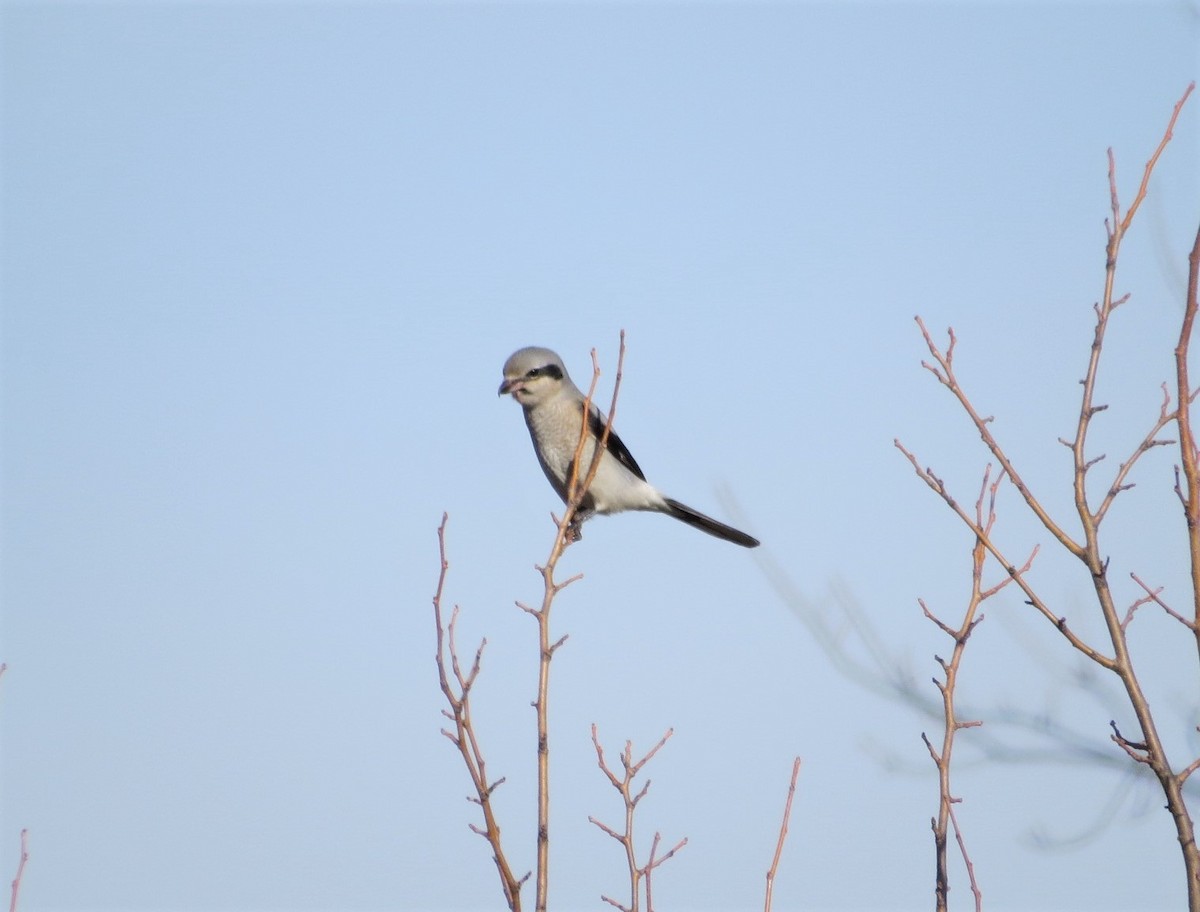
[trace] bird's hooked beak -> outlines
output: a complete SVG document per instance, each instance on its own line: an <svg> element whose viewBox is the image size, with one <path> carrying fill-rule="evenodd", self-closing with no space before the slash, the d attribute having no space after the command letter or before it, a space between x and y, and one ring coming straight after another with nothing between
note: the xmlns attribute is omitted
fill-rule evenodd
<svg viewBox="0 0 1200 912"><path fill-rule="evenodd" d="M505 379L500 386L498 390L498 395L501 396L512 393L520 387L521 378L514 378L512 379Z"/></svg>

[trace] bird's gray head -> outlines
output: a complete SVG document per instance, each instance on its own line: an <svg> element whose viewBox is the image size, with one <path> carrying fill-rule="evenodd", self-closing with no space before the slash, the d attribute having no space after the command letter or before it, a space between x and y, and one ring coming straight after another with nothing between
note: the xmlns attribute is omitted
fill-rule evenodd
<svg viewBox="0 0 1200 912"><path fill-rule="evenodd" d="M498 391L499 395L511 394L513 398L525 408L533 407L557 394L566 385L571 384L562 360L554 351L540 347L527 347L519 350L509 357L503 368L504 380Z"/></svg>

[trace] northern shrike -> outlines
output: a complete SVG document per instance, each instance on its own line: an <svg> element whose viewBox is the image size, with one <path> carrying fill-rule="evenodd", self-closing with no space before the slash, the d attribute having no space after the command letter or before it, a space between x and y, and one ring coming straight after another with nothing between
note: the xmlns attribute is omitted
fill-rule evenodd
<svg viewBox="0 0 1200 912"><path fill-rule="evenodd" d="M528 346L515 352L505 363L498 395L510 394L521 406L540 465L555 491L566 502L574 457L578 445L586 398L571 380L560 357L549 349ZM750 548L759 546L760 541L664 495L646 481L644 474L620 438L611 429L593 481L580 503L575 526L596 513L607 514L631 510L662 512L716 537ZM586 479L597 442L603 434L606 419L593 403L587 416L587 431L578 478L580 485Z"/></svg>

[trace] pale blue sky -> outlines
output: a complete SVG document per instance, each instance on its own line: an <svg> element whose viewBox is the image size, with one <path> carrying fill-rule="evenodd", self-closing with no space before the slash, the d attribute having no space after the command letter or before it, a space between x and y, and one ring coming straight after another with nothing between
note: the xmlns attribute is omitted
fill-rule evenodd
<svg viewBox="0 0 1200 912"><path fill-rule="evenodd" d="M1036 488L1067 519L1067 451L1103 268L1107 146L1114 147L1125 201L1197 65L1200 10L1194 3L926 4L4 3L0 5L3 452L0 880L15 863L20 827L32 834L22 907L27 910L469 910L502 904L457 756L441 735L430 601L437 575L436 524L449 511L450 600L463 605L462 639L490 638L476 705L514 866L532 867L534 626L512 601L537 599L557 501L537 467L516 405L495 395L505 357L524 344L554 347L582 382L596 346L610 383L620 328L629 342L618 428L652 481L677 498L748 528L789 575L803 605L781 602L755 556L653 514L597 519L562 564L586 577L560 597L553 702L555 908L592 910L621 887L621 857L586 816L616 820L618 802L596 768L587 728L595 721L611 753L677 733L653 764L640 827L691 842L655 880L663 909L758 908L793 755L805 758L775 909L929 909L936 782L919 734L936 723L843 677L795 614L803 606L837 620L841 585L926 692L946 642L919 613L917 597L954 618L968 590L967 537L891 446L898 435L970 500L986 459L974 434L919 363L925 352L911 317L960 333L959 370ZM989 909L1178 909L1182 868L1160 796L1136 788L1107 828L1092 827L1121 775L1096 765L982 765L963 733L959 812ZM1125 253L1119 287L1134 294L1113 328L1096 443L1114 467L1154 419L1179 317L1185 257L1200 210L1200 101L1191 100ZM997 599L968 650L960 697L974 707L1051 712L1112 760L1107 723L1129 715L1103 686L1083 695L1062 671L1074 658L1015 596ZM1120 597L1134 599L1129 569L1181 591L1179 520L1170 489L1173 454L1155 452L1110 520ZM1145 612L1134 641L1178 764L1195 753L1195 654L1174 624ZM1081 629L1099 637L1083 574L1047 553L1035 583ZM1004 499L1001 536L1017 556L1046 538ZM1076 851L1039 849L1029 835L1094 835ZM969 905L966 879L956 870L953 900Z"/></svg>

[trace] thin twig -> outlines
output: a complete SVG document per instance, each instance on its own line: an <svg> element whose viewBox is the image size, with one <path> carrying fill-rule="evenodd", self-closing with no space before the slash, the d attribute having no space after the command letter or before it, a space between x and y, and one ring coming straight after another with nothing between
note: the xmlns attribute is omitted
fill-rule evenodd
<svg viewBox="0 0 1200 912"><path fill-rule="evenodd" d="M953 356L956 339L952 329L948 330L949 342L945 353L940 351L921 318L917 315L916 320L928 349L936 362L936 367L923 361L921 365L928 370L953 394L969 417L989 450L1025 500L1027 505L1054 537L1073 554L1080 554L1082 549L1049 515L1019 474L989 428L992 419L979 414L958 382L953 370Z"/></svg>
<svg viewBox="0 0 1200 912"><path fill-rule="evenodd" d="M894 444L912 464L917 475L940 496L978 538L982 539L986 548L1021 589L1030 605L1054 625L1072 646L1102 667L1113 670L1114 660L1096 650L1071 630L1065 618L1053 612L1026 580L1025 575L1038 551L1036 547L1030 557L1022 567L1018 567L1009 560L993 541L952 496L941 479L928 468L922 468L916 457L901 444L899 440L895 440Z"/></svg>
<svg viewBox="0 0 1200 912"><path fill-rule="evenodd" d="M764 912L771 912L774 880L776 875L787 833L796 785L801 766L801 759L798 755L794 760L784 812L776 847L772 862L766 874L766 886Z"/></svg>
<svg viewBox="0 0 1200 912"><path fill-rule="evenodd" d="M957 843L966 868L970 887L973 894L976 912L982 912L982 894L976 879L974 865L965 845L964 839L952 806L949 812Z"/></svg>
<svg viewBox="0 0 1200 912"><path fill-rule="evenodd" d="M9 912L16 912L18 905L19 894L25 868L29 856L27 839L28 829L22 829L20 835L20 855L17 870L11 885L11 896Z"/></svg>
<svg viewBox="0 0 1200 912"><path fill-rule="evenodd" d="M565 548L578 538L576 515L599 468L601 455L610 435L622 377L625 352L625 332L621 329L618 363L609 413L600 439L594 446L588 469L581 483L579 474L589 434L588 419L600 374L596 352L592 351L593 373L583 408L583 419L567 486L568 496L563 516L558 522L554 541L546 563L537 569L543 578L543 598L540 608L532 609L519 603L519 607L534 617L538 625L539 647L539 670L537 694L534 704L537 718L537 755L538 811L536 880L536 911L546 911L549 877L550 767L548 709L550 663L557 649L566 640L565 636L552 641L550 621L554 598L563 589L582 578L582 574L575 575L561 583L555 583L554 573Z"/></svg>
<svg viewBox="0 0 1200 912"><path fill-rule="evenodd" d="M1190 419L1191 390L1188 370L1189 350L1198 304L1198 289L1200 285L1200 229L1188 257L1189 267L1185 307L1179 341L1175 350L1177 382L1179 443L1181 463L1187 486L1186 497L1181 493L1188 533L1190 569L1193 594L1193 629L1200 652L1200 459Z"/></svg>
<svg viewBox="0 0 1200 912"><path fill-rule="evenodd" d="M1126 628L1136 609L1141 605L1152 602L1158 605L1170 616L1195 633L1196 628L1194 623L1169 607L1160 597L1162 587L1153 590L1135 573L1130 573L1131 578L1147 593L1145 597L1138 599L1130 608L1122 624Z"/></svg>
<svg viewBox="0 0 1200 912"><path fill-rule="evenodd" d="M655 832L648 861L644 866L639 866L636 859L634 839L634 820L636 808L649 789L649 779L637 792L633 792L633 781L643 768L667 742L673 734L673 729L669 729L654 747L635 762L632 753L632 742L626 741L621 757L622 775L618 775L607 762L598 735L597 727L594 723L590 729L599 767L614 788L622 797L625 812L623 833L589 815L589 821L620 844L624 851L629 879L630 906L626 907L612 898L602 895L601 899L624 912L638 912L643 882L646 895L646 912L652 912L651 872L668 860L687 844L687 838L683 839L663 856L656 856L661 836Z"/></svg>
<svg viewBox="0 0 1200 912"><path fill-rule="evenodd" d="M996 521L996 499L1006 472L1002 469L993 483L990 478L992 466L988 465L984 471L979 494L974 506L973 529L978 530L972 551L971 592L962 620L958 627L953 627L940 619L919 599L919 604L925 616L954 642L949 661L934 656L944 673L944 680L932 679L943 700L943 737L940 752L923 732L921 736L938 771L939 783L938 814L931 822L935 843L935 904L938 912L946 912L950 887L947 851L948 829L952 827L965 862L978 909L982 899L952 806L962 800L954 796L951 787L951 764L956 734L960 729L982 726L982 721L963 721L958 718L955 705L958 676L968 639L984 617L978 612L982 604L1014 580L1022 578L1029 567L1029 563L1015 575L1009 574L991 587L985 589L982 581L991 533Z"/></svg>
<svg viewBox="0 0 1200 912"><path fill-rule="evenodd" d="M781 601L794 613L840 674L875 695L904 704L935 723L942 718L942 702L929 697L913 672L910 659L880 634L870 615L841 581L831 580L832 598L840 613L831 613L806 596L771 553L758 553L761 568ZM977 731L971 745L988 762L1032 764L1058 763L1076 766L1083 762L1095 767L1126 770L1125 761L1086 734L1071 727L1064 720L1024 706L1002 703L970 711L969 715L988 718L988 728ZM1052 643L1048 648L1031 635L1024 640L1027 649L1045 649L1044 668L1058 678L1051 687L1074 687L1085 697L1107 705L1116 694L1101 681L1083 680L1072 665L1062 670L1054 664ZM893 767L903 762L891 751L879 761Z"/></svg>
<svg viewBox="0 0 1200 912"><path fill-rule="evenodd" d="M642 868L643 873L646 898L646 912L653 912L652 893L652 874L654 870L670 859L687 844L688 840L685 836L664 855L656 857L656 853L661 837L660 833L656 832L653 840L649 858L646 865Z"/></svg>
<svg viewBox="0 0 1200 912"><path fill-rule="evenodd" d="M449 565L444 537L449 515L444 513L438 529L440 572L433 602L436 631L436 661L441 689L450 708L442 712L453 724L453 731L441 730L458 750L477 794L469 799L481 808L485 826L468 825L472 830L485 838L491 846L507 905L512 912L521 912L520 888L529 875L519 878L515 877L504 853L500 830L492 804L492 795L505 778L490 782L487 777L486 763L474 729L471 713L470 692L480 672L486 639L482 640L475 653L470 670L464 673L459 660L455 634L459 608L454 606L448 626L443 622L442 605Z"/></svg>
<svg viewBox="0 0 1200 912"><path fill-rule="evenodd" d="M1178 774L1178 778L1181 785L1198 769L1200 769L1200 756L1194 760ZM1200 727L1196 730L1200 731Z"/></svg>
<svg viewBox="0 0 1200 912"><path fill-rule="evenodd" d="M1099 526L1118 494L1133 487L1131 483L1125 482L1128 475L1141 456L1153 448L1170 445L1176 441L1157 438L1158 434L1171 422L1175 420L1178 414L1177 410L1169 410L1170 394L1164 382L1163 387L1164 398L1158 418L1128 460L1121 464L1104 499L1093 515L1094 523ZM1070 448L1070 443L1063 441Z"/></svg>
<svg viewBox="0 0 1200 912"><path fill-rule="evenodd" d="M1109 149L1109 186L1112 215L1108 230L1103 297L1094 307L1096 317L1074 439L1068 443L1073 459L1072 481L1075 510L1082 528L1081 541L1068 536L1024 485L988 428L991 419L981 417L956 381L952 369L954 334L944 355L938 351L920 320L922 333L937 365L924 364L955 396L988 447L1023 496L1028 507L1060 544L1086 566L1113 652L1107 657L1081 640L1033 592L1019 571L1006 561L980 521L972 519L947 490L943 482L898 443L917 473L974 532L981 547L998 559L1038 611L1051 620L1071 645L1119 679L1141 730L1143 740L1131 743L1113 725L1113 741L1132 759L1149 767L1163 790L1185 861L1189 910L1200 912L1200 855L1191 817L1185 802L1181 778L1173 771L1129 652L1126 628L1136 606L1123 618L1117 608L1108 578L1109 559L1100 545L1099 526L1118 491L1127 489L1128 466L1144 451L1159 444L1157 433L1170 419L1164 403L1156 429L1144 438L1129 463L1122 466L1097 510L1089 507L1087 473L1104 457L1087 455L1087 437L1093 418L1107 407L1094 400L1106 329L1115 310L1130 299L1128 294L1116 298L1114 291L1119 248L1146 193L1151 173L1170 139L1182 107L1195 87L1192 83L1177 102L1162 137L1148 163L1134 201L1122 216L1117 189L1115 157ZM1190 387L1187 372L1187 358L1197 307L1197 287L1200 283L1200 231L1189 256L1188 298L1176 352L1176 413L1183 470L1182 485L1177 474L1176 491L1184 507L1187 523L1195 610L1192 628L1200 651L1200 455L1190 425L1190 407L1196 394ZM1152 601L1158 594L1149 590Z"/></svg>
<svg viewBox="0 0 1200 912"><path fill-rule="evenodd" d="M1122 235L1128 231L1134 215L1145 198L1152 173L1161 155L1173 137L1173 132L1179 116L1187 100L1195 87L1194 80L1188 86L1174 107L1166 129L1157 147L1145 166L1142 179L1133 202L1128 209L1121 223L1120 230ZM1114 206L1115 204L1115 189L1114 191Z"/></svg>

